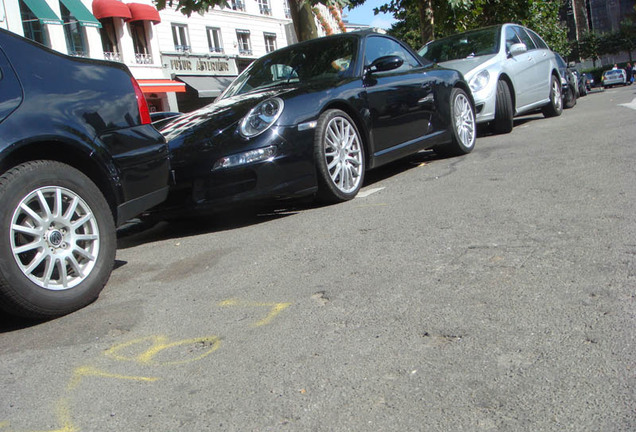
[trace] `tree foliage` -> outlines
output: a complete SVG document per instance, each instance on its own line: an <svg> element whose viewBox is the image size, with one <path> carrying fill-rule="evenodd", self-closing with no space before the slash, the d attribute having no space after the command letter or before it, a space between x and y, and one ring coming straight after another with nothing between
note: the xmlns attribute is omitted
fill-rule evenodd
<svg viewBox="0 0 636 432"><path fill-rule="evenodd" d="M375 13L384 12L392 13L398 22L390 29L389 33L407 41L415 48L419 48L423 44L429 40L468 30L501 23L512 22L527 26L540 34L553 49L564 55L568 55L570 51L566 31L559 21L559 10L562 5L562 0L392 0L388 3L375 9ZM431 37L425 40L416 41L413 36L418 29L413 27L418 25L418 8L425 2L431 2L433 14L433 31Z"/></svg>

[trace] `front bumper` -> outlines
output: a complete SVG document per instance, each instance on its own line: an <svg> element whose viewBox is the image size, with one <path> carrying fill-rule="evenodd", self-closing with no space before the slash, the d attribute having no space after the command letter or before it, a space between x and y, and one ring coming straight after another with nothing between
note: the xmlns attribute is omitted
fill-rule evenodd
<svg viewBox="0 0 636 432"><path fill-rule="evenodd" d="M219 139L214 143L210 143L195 154L187 156L177 149L173 153L172 165L175 172L175 184L171 189L167 201L155 211L160 212L182 212L189 209L206 210L221 210L249 203L299 197L314 193L317 189L316 173L313 154L314 129L300 131L294 127L275 127L252 139L246 140L235 135L230 138ZM226 168L213 169L218 161L234 154L272 146L276 148L276 154L270 159Z"/></svg>

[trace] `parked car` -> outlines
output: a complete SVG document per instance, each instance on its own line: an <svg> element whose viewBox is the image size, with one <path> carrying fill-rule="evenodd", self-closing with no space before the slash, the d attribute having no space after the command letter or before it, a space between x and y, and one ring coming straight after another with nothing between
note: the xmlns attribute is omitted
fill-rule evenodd
<svg viewBox="0 0 636 432"><path fill-rule="evenodd" d="M341 34L308 41L282 48L255 61L229 86L216 102L191 113L176 117L160 129L168 141L176 183L167 201L160 210L217 209L254 200L288 198L314 194L323 202L338 202L354 198L362 186L366 171L424 149L433 148L440 153L465 154L473 151L476 135L474 106L468 85L456 70L429 67L405 44L388 36L367 31Z"/></svg>
<svg viewBox="0 0 636 432"><path fill-rule="evenodd" d="M109 278L114 262L116 243L115 227L150 207L160 203L167 196L169 172L168 148L163 137L151 124L147 105L139 87L126 66L120 63L70 57L4 30L0 30L0 204L3 211L0 215L0 308L11 314L35 318L48 318L67 314L95 300Z"/></svg>
<svg viewBox="0 0 636 432"><path fill-rule="evenodd" d="M562 103L560 77L554 54L536 33L524 27L513 24L503 24L457 34L430 42L419 50L419 54L426 59L442 66L459 70L470 84L475 101L478 124L491 122L494 133L509 133L513 127L513 117L540 108L546 117L559 116L562 111Z"/></svg>
<svg viewBox="0 0 636 432"><path fill-rule="evenodd" d="M580 73L575 69L571 69L576 79L578 90L578 96L581 97L586 96L588 92L587 87L586 78L584 74Z"/></svg>
<svg viewBox="0 0 636 432"><path fill-rule="evenodd" d="M611 69L613 70L608 70L604 72L601 79L603 88L611 87L615 85L627 85L627 76L625 70L621 69Z"/></svg>
<svg viewBox="0 0 636 432"><path fill-rule="evenodd" d="M578 82L576 77L571 69L567 65L561 56L555 52L555 56L557 63L561 80L563 103L564 108L571 108L575 106L578 95Z"/></svg>
<svg viewBox="0 0 636 432"><path fill-rule="evenodd" d="M588 92L595 86L595 81L593 75L590 73L583 73L582 76L584 77L585 81L586 88Z"/></svg>

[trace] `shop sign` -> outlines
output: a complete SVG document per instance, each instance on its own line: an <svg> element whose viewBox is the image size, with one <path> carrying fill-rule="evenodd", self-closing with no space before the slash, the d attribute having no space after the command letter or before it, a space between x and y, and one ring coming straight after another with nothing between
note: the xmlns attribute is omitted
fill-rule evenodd
<svg viewBox="0 0 636 432"><path fill-rule="evenodd" d="M162 64L168 75L174 74L179 75L225 75L234 76L238 75L235 59L222 57L214 57L191 55L176 55L162 54Z"/></svg>

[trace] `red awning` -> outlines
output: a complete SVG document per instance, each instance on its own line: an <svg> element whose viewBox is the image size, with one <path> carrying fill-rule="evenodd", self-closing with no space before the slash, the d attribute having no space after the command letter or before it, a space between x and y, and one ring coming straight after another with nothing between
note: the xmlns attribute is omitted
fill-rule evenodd
<svg viewBox="0 0 636 432"><path fill-rule="evenodd" d="M137 81L141 88L143 93L150 93L173 92L186 92L186 87L185 83L173 80L167 79L139 79Z"/></svg>
<svg viewBox="0 0 636 432"><path fill-rule="evenodd" d="M150 5L137 3L128 3L127 5L133 17L128 21L151 21L155 24L161 23L161 19L159 13L156 8Z"/></svg>
<svg viewBox="0 0 636 432"><path fill-rule="evenodd" d="M93 14L97 19L107 18L114 17L122 18L127 20L132 18L131 12L127 5L117 0L93 0L92 6Z"/></svg>

